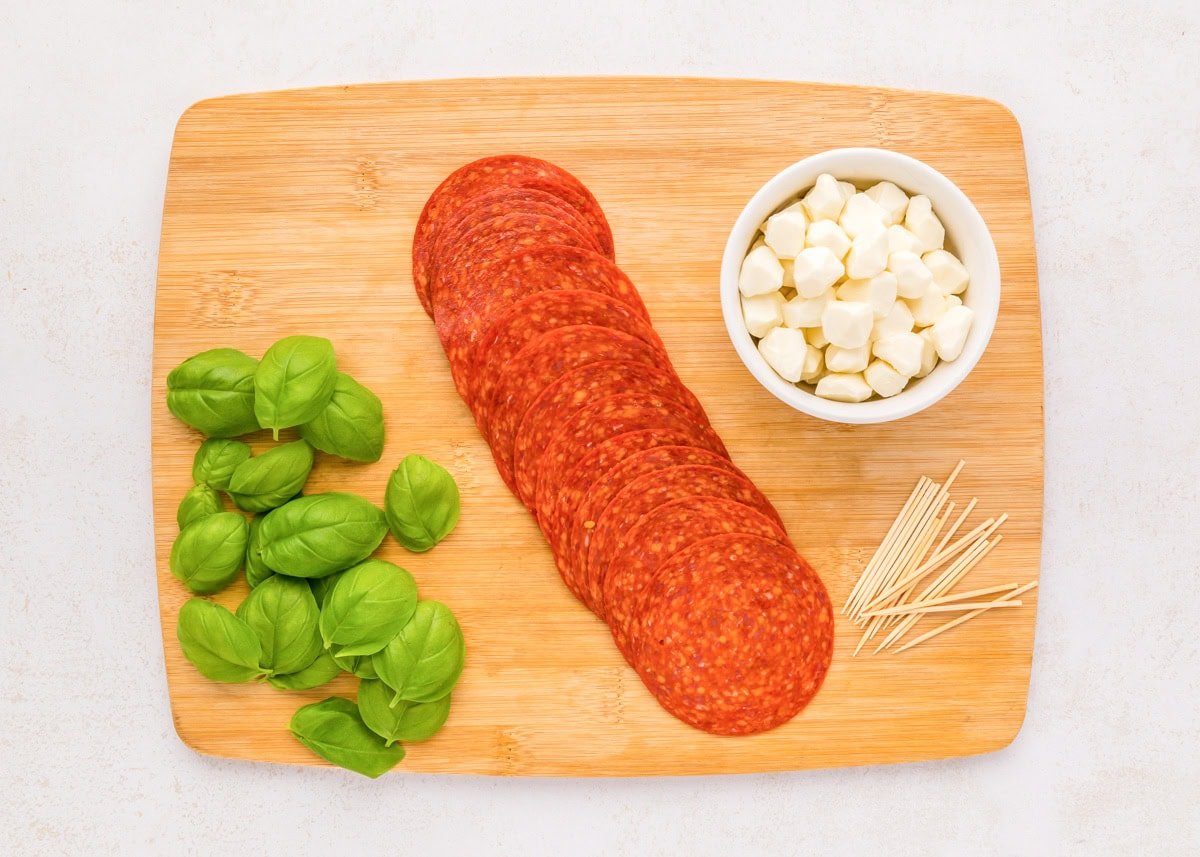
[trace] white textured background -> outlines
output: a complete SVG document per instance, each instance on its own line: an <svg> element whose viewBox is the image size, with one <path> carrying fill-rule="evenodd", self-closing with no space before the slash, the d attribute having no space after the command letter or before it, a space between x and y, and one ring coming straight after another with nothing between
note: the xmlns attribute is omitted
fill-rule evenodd
<svg viewBox="0 0 1200 857"><path fill-rule="evenodd" d="M1200 659L1197 648L1200 506L1200 8L1193 2L894 2L648 3L608 0L584 11L567 2L439 3L61 2L0 0L0 852L113 854L314 851L347 853L697 855L900 852L931 854L1195 853L1200 846ZM148 406L156 252L168 150L176 118L194 100L233 92L352 82L479 75L591 73L748 76L908 87L991 96L1013 109L1024 128L1040 263L1046 364L1046 520L1037 645L1026 727L1012 747L994 756L896 767L726 778L589 781L392 776L374 782L343 772L217 761L192 754L173 734L168 709L153 581Z"/></svg>

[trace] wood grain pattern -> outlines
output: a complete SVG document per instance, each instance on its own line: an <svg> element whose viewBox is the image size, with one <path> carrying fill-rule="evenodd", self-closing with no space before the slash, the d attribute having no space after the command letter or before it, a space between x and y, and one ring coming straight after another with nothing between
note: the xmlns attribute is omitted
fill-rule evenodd
<svg viewBox="0 0 1200 857"><path fill-rule="evenodd" d="M199 438L168 415L164 376L182 359L207 347L235 346L257 356L278 337L303 332L332 338L342 367L381 395L389 434L382 462L362 467L319 457L310 490L346 488L381 503L387 475L404 454L417 450L448 466L464 491L462 522L451 538L429 554L409 555L389 538L381 555L412 570L424 596L445 600L463 621L469 659L446 727L433 741L410 747L401 770L519 775L656 775L778 770L926 759L996 750L1012 741L1024 718L1036 607L995 611L902 655L850 658L858 634L841 617L833 667L816 702L786 727L750 738L719 738L694 731L662 711L616 652L604 626L569 596L530 517L503 486L452 381L432 325L413 294L409 262L414 221L431 190L455 167L481 156L512 151L548 158L577 174L599 198L613 226L619 262L638 285L680 374L706 407L736 461L775 502L797 545L822 575L838 608L919 475L942 478L960 457L968 459L954 496L978 496L982 515L1009 511L1004 543L970 578L979 587L1038 576L1042 512L1042 380L1039 308L1029 195L1020 130L1011 113L993 102L965 97L821 85L727 80L622 78L462 80L344 87L235 96L198 103L182 116L173 144L163 219L153 359L153 462L158 584L173 716L181 739L201 753L282 762L319 764L285 729L295 707L327 696L328 689L296 694L207 682L181 657L174 624L186 593L167 570L178 500L190 485L190 462ZM718 305L718 268L728 230L748 197L779 168L825 148L860 145L889 147L922 159L955 180L974 201L994 234L1003 278L1002 312L989 348L973 375L938 406L898 424L856 427L825 424L796 413L758 387L727 342ZM245 593L241 582L217 598L233 606ZM353 694L353 680L342 677L332 689Z"/></svg>

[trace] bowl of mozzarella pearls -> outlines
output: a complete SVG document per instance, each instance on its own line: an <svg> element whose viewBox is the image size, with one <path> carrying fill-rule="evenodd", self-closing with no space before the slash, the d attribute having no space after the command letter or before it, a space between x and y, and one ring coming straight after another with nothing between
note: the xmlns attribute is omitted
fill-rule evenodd
<svg viewBox="0 0 1200 857"><path fill-rule="evenodd" d="M885 149L836 149L801 160L771 179L751 199L736 222L726 246L721 271L722 312L730 338L746 367L772 394L802 412L830 421L856 424L884 422L911 415L938 402L960 384L983 355L999 311L1000 277L996 250L984 220L964 193L945 176L918 160Z"/></svg>

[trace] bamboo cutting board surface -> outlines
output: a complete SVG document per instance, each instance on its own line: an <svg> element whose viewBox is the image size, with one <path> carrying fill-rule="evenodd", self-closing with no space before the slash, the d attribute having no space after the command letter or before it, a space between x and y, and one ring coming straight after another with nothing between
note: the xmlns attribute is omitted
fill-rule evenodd
<svg viewBox="0 0 1200 857"><path fill-rule="evenodd" d="M839 615L834 663L815 702L785 727L754 737L720 738L690 729L661 710L613 647L605 626L570 597L530 516L504 487L452 381L432 325L418 304L410 279L411 238L422 203L446 174L477 157L512 151L546 158L572 171L594 192L613 226L619 263L638 285L680 375L701 400L735 460L776 504L797 546L820 572L838 609L920 474L942 480L961 456L969 462L952 493L961 502L977 495L982 516L1009 512L1004 541L968 579L974 587L1037 578L1041 540L1043 438L1040 320L1030 206L1020 127L1003 106L974 98L826 85L702 79L471 79L357 86L235 96L198 103L181 118L172 147L161 238L153 367L153 474L158 587L173 718L183 741L203 754L319 765L286 729L294 709L335 692L353 696L355 678L302 694L209 682L184 661L175 637L176 614L188 595L167 568L178 501L187 489L198 436L171 417L165 406L165 376L181 360L204 349L230 345L258 357L276 338L302 332L331 338L341 367L378 393L384 402L388 443L381 463L355 466L320 455L306 491L345 489L382 503L387 476L405 454L418 451L449 467L463 492L462 520L452 537L426 555L408 554L389 536L380 555L411 570L424 596L447 602L464 626L469 656L446 727L430 742L412 746L398 770L516 775L650 775L764 771L916 760L993 751L1012 742L1024 717L1033 643L1036 589L1019 609L994 611L901 655L851 658L859 633ZM728 229L751 194L778 170L811 153L842 146L885 146L924 160L958 183L978 207L994 235L1004 280L1001 314L987 353L967 381L936 407L896 424L854 427L822 423L793 411L760 388L738 360L722 327L717 274ZM234 607L247 591L241 578L216 600Z"/></svg>

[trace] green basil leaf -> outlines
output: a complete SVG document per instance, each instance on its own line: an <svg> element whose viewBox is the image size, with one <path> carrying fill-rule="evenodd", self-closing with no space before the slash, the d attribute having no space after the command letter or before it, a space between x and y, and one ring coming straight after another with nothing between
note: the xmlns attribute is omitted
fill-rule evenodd
<svg viewBox="0 0 1200 857"><path fill-rule="evenodd" d="M167 404L170 412L183 422L210 437L226 438L248 433L260 428L255 413L255 377L259 362L236 349L222 348L203 352L186 360L169 373L167 379Z"/></svg>
<svg viewBox="0 0 1200 857"><path fill-rule="evenodd" d="M219 490L228 490L230 476L238 465L251 458L252 450L245 442L218 438L212 438L203 442L195 454L192 470L193 481L199 484L203 483Z"/></svg>
<svg viewBox="0 0 1200 857"><path fill-rule="evenodd" d="M259 641L252 629L223 606L203 599L193 598L183 605L178 616L177 635L184 655L204 676L215 681L237 683L249 681L261 675L260 661L261 653Z"/></svg>
<svg viewBox="0 0 1200 857"><path fill-rule="evenodd" d="M232 512L218 512L195 520L183 528L172 547L169 562L172 573L192 591L198 594L211 594L225 587L237 573L244 560L249 531L246 521L240 514Z"/></svg>
<svg viewBox="0 0 1200 857"><path fill-rule="evenodd" d="M380 650L399 633L415 612L417 601L417 587L410 573L403 568L382 560L368 560L342 573L336 585L325 600L321 609L319 627L325 648L338 643L340 657L370 655Z"/></svg>
<svg viewBox="0 0 1200 857"><path fill-rule="evenodd" d="M367 500L352 494L332 492L306 496L289 502L269 513L263 521L261 534L263 558L268 566L280 573L296 577L312 578L325 576L353 565L368 557L379 545L388 529L382 511Z"/></svg>
<svg viewBox="0 0 1200 857"><path fill-rule="evenodd" d="M338 373L330 402L314 419L300 427L300 435L314 447L324 452L354 461L373 462L381 458L384 442L384 428L382 404L375 394L344 373Z"/></svg>
<svg viewBox="0 0 1200 857"><path fill-rule="evenodd" d="M313 578L309 580L310 585L315 599L319 607L323 607L325 601L328 595L332 590L344 572L337 572L321 578Z"/></svg>
<svg viewBox="0 0 1200 857"><path fill-rule="evenodd" d="M341 697L331 697L325 700L302 707L295 713L288 727L297 739L315 753L331 763L372 778L377 777L391 769L404 758L404 748L398 744L387 746L382 739L366 726L355 704Z"/></svg>
<svg viewBox="0 0 1200 857"><path fill-rule="evenodd" d="M393 691L380 680L365 680L360 683L357 696L359 712L365 724L389 745L398 741L417 742L428 740L442 727L448 718L451 699L449 694L438 700L425 703L401 701L392 706Z"/></svg>
<svg viewBox="0 0 1200 857"><path fill-rule="evenodd" d="M183 497L177 511L177 522L181 530L194 521L212 514L222 511L221 499L217 491L205 484L196 484Z"/></svg>
<svg viewBox="0 0 1200 857"><path fill-rule="evenodd" d="M248 537L244 565L245 574L247 582L252 590L274 573L266 564L261 555L261 525L263 518L262 514L250 519L248 527Z"/></svg>
<svg viewBox="0 0 1200 857"><path fill-rule="evenodd" d="M227 489L235 504L245 511L257 513L281 506L292 498L301 490L311 471L314 460L312 448L303 439L294 442L283 444L239 464L230 476Z"/></svg>
<svg viewBox="0 0 1200 857"><path fill-rule="evenodd" d="M332 397L336 380L336 362L332 344L328 339L310 336L291 336L280 340L270 347L264 355L254 375L254 412L260 425L273 430L274 437L278 439L279 430L309 422L320 414Z"/></svg>
<svg viewBox="0 0 1200 857"><path fill-rule="evenodd" d="M457 524L460 514L460 498L457 486L448 471L423 456L414 454L406 457L389 478L385 496L385 509L388 525L396 539L411 552L426 552L447 536Z"/></svg>
<svg viewBox="0 0 1200 857"><path fill-rule="evenodd" d="M400 700L416 702L430 702L446 696L458 679L464 666L465 644L461 629L449 608L437 601L420 601L412 619L384 649L372 656L372 662L380 679L394 691L393 705Z"/></svg>
<svg viewBox="0 0 1200 857"><path fill-rule="evenodd" d="M317 658L308 666L293 673L272 675L266 679L276 689L298 691L307 690L322 686L341 674L341 669L328 651L321 651Z"/></svg>
<svg viewBox="0 0 1200 857"><path fill-rule="evenodd" d="M378 675L373 664L372 656L368 655L343 657L339 652L338 647L334 646L330 649L335 662L341 669L363 679L377 679Z"/></svg>
<svg viewBox="0 0 1200 857"><path fill-rule="evenodd" d="M251 592L237 609L237 616L246 622L258 635L262 651L261 666L271 674L286 674L296 672L312 664L322 650L318 629L319 612L309 587L305 581L272 574Z"/></svg>

